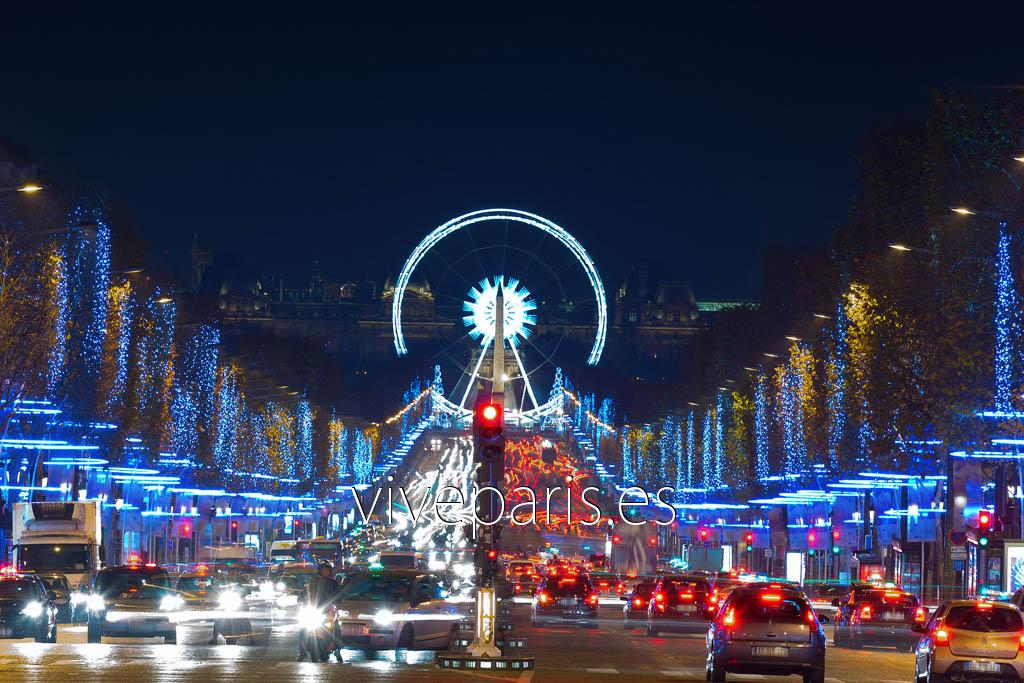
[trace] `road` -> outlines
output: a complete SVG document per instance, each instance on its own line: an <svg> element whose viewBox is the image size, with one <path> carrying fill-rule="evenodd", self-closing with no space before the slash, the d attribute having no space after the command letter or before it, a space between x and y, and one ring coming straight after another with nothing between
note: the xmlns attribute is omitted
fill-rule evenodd
<svg viewBox="0 0 1024 683"><path fill-rule="evenodd" d="M536 658L536 671L519 676L473 675L463 672L443 672L434 667L434 652L382 652L370 657L356 651L344 651L345 664L296 662L293 625L277 625L257 645L206 645L211 630L200 625L179 626L179 644L166 646L160 639L106 639L100 644L85 644L86 632L82 626L61 627L57 645L39 644L28 641L0 641L0 681L46 681L101 680L145 683L167 681L318 681L322 680L375 681L501 680L566 681L638 681L704 681L704 645L699 636L674 635L647 639L640 630L623 631L615 605L602 607L602 624L598 630L563 627L530 628L527 622L527 606L517 604L512 613L517 633L528 637L527 654ZM827 683L913 683L913 654L883 649L857 651L830 647L827 657ZM793 682L796 678L730 675L728 680L753 683Z"/></svg>

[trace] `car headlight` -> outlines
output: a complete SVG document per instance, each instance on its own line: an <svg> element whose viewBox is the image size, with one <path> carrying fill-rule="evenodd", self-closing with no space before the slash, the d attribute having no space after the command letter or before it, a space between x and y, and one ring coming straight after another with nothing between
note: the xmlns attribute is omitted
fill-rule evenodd
<svg viewBox="0 0 1024 683"><path fill-rule="evenodd" d="M181 609L185 603L184 599L179 595L175 594L171 594L163 597L160 603L160 610L169 612Z"/></svg>
<svg viewBox="0 0 1024 683"><path fill-rule="evenodd" d="M70 601L72 605L76 606L80 604L88 602L88 594L76 591L70 594Z"/></svg>
<svg viewBox="0 0 1024 683"><path fill-rule="evenodd" d="M395 620L395 615L390 611L385 609L379 611L374 615L373 620L377 625L391 625Z"/></svg>
<svg viewBox="0 0 1024 683"><path fill-rule="evenodd" d="M301 628L308 630L316 629L325 623L327 618L325 613L321 609L308 605L306 605L299 610L298 615L298 623Z"/></svg>
<svg viewBox="0 0 1024 683"><path fill-rule="evenodd" d="M298 596L291 594L285 594L279 596L276 601L276 605L280 608L284 608L294 606L298 604Z"/></svg>
<svg viewBox="0 0 1024 683"><path fill-rule="evenodd" d="M240 609L242 605L242 597L237 591L231 590L220 592L218 603L221 610L226 611L236 611Z"/></svg>
<svg viewBox="0 0 1024 683"><path fill-rule="evenodd" d="M43 606L40 602L34 601L25 605L25 606L22 610L22 614L34 618L41 616L43 612Z"/></svg>
<svg viewBox="0 0 1024 683"><path fill-rule="evenodd" d="M96 612L102 611L106 608L105 602L102 596L94 593L95 594L89 594L86 599L86 604L89 611Z"/></svg>

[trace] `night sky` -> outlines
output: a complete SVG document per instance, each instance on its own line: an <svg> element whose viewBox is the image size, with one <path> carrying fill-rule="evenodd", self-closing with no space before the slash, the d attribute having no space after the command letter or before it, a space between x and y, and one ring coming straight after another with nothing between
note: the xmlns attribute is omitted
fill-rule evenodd
<svg viewBox="0 0 1024 683"><path fill-rule="evenodd" d="M5 7L0 29L5 64L0 103L0 135L30 147L53 181L68 190L98 189L129 213L155 254L183 260L194 231L207 246L240 253L259 268L301 273L317 257L327 275L384 277L431 227L467 210L502 205L541 213L572 231L594 255L611 290L630 262L641 259L669 261L672 278L690 280L699 297L758 295L760 254L767 245L820 245L843 220L855 190L857 148L873 129L922 120L932 87L988 88L1024 83L1019 17L1009 15L1011 3L968 21L928 2L915 11L884 5L845 16L781 11L774 2L708 9L709 3L679 3L675 14L650 14L639 4L619 5L619 14L524 15L525 5L504 2L468 13L409 13L393 3L379 17L355 14L338 6L305 14L142 16L131 12L24 15Z"/></svg>

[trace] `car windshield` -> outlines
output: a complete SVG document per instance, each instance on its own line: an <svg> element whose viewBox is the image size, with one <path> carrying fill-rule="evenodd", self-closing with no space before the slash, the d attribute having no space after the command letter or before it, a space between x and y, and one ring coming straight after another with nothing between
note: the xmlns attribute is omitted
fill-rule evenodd
<svg viewBox="0 0 1024 683"><path fill-rule="evenodd" d="M738 620L755 621L766 621L770 619L777 623L802 623L810 607L800 598L794 596L775 593L758 593L747 593L737 596L728 606L735 610L735 616Z"/></svg>
<svg viewBox="0 0 1024 683"><path fill-rule="evenodd" d="M950 609L943 621L946 627L954 629L981 632L1013 632L1024 630L1024 623L1018 610L1001 607L995 607L983 608L972 605L968 606L955 606Z"/></svg>
<svg viewBox="0 0 1024 683"><path fill-rule="evenodd" d="M635 596L649 598L654 592L654 582L644 582L636 585L633 592Z"/></svg>
<svg viewBox="0 0 1024 683"><path fill-rule="evenodd" d="M340 600L357 600L391 602L411 602L412 586L412 578L403 576L391 576L384 574L361 573L350 575L341 587L340 592Z"/></svg>
<svg viewBox="0 0 1024 683"><path fill-rule="evenodd" d="M412 555L381 555L379 562L384 569L416 569L416 557Z"/></svg>
<svg viewBox="0 0 1024 683"><path fill-rule="evenodd" d="M44 577L46 576L40 578L49 590L68 592L70 590L68 580L63 576Z"/></svg>
<svg viewBox="0 0 1024 683"><path fill-rule="evenodd" d="M196 576L194 577L181 577L177 580L176 589L184 591L200 591L212 589L216 584L214 577L204 576Z"/></svg>
<svg viewBox="0 0 1024 683"><path fill-rule="evenodd" d="M545 585L544 591L554 596L582 596L587 594L591 589L591 585L587 580L571 578L569 579L560 579L548 581Z"/></svg>
<svg viewBox="0 0 1024 683"><path fill-rule="evenodd" d="M662 585L662 589L667 592L676 594L683 593L692 593L697 594L702 593L706 593L708 589L708 583L703 580L670 579L672 580L665 580Z"/></svg>
<svg viewBox="0 0 1024 683"><path fill-rule="evenodd" d="M17 580L5 579L0 581L0 598L27 599L34 599L39 597L38 588L34 581L28 580Z"/></svg>
<svg viewBox="0 0 1024 683"><path fill-rule="evenodd" d="M84 572L91 569L89 546L82 544L34 544L18 546L18 565L20 569L41 573L46 572Z"/></svg>
<svg viewBox="0 0 1024 683"><path fill-rule="evenodd" d="M144 598L155 597L165 592L170 586L166 572L142 572L129 569L125 570L101 571L96 578L96 590L104 595L115 594L131 594L136 597Z"/></svg>
<svg viewBox="0 0 1024 683"><path fill-rule="evenodd" d="M315 572L304 572L300 573L287 573L279 577L279 581L284 584L286 588L295 589L303 589L316 574Z"/></svg>

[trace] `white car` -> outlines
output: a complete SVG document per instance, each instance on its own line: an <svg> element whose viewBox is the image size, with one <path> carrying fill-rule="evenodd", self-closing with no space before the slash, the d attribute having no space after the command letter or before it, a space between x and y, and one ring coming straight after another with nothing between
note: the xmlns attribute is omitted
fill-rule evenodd
<svg viewBox="0 0 1024 683"><path fill-rule="evenodd" d="M384 569L359 571L349 574L342 585L336 604L338 608L338 629L342 647L351 647L367 649L420 649L447 648L456 630L456 625L460 617L455 606L446 600L447 595L438 577L430 573L413 570L394 570Z"/></svg>

